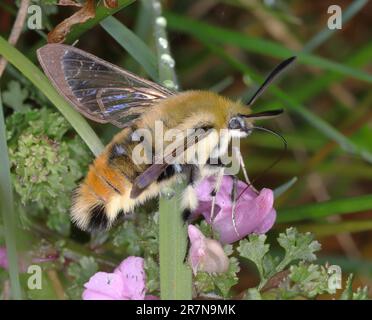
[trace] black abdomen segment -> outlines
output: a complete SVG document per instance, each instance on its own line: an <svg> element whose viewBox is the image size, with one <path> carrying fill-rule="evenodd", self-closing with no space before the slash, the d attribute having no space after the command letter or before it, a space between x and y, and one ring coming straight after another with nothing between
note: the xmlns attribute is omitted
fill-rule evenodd
<svg viewBox="0 0 372 320"><path fill-rule="evenodd" d="M175 174L183 172L182 171L182 167L179 165L169 165L165 170L159 177L157 180L157 182L161 182L169 179L173 177Z"/></svg>
<svg viewBox="0 0 372 320"><path fill-rule="evenodd" d="M90 218L88 226L88 230L90 231L97 230L104 230L106 229L108 225L108 221L107 214L105 208L105 206L101 204L91 209L90 214Z"/></svg>

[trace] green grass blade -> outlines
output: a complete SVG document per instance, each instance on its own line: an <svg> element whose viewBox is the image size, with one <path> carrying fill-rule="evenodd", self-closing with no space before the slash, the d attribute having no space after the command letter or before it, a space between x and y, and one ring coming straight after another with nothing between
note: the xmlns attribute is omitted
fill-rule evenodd
<svg viewBox="0 0 372 320"><path fill-rule="evenodd" d="M372 230L372 220L368 219L358 219L358 220L338 222L339 223L331 223L331 222L319 224L308 224L302 225L297 227L300 232L310 232L314 233L318 237L322 237L345 233L352 233Z"/></svg>
<svg viewBox="0 0 372 320"><path fill-rule="evenodd" d="M329 138L333 140L338 143L341 148L345 151L349 153L358 155L362 158L372 164L372 154L368 150L358 146L354 142L328 123L316 115L303 105L287 94L283 91L274 86L273 86L272 90L276 97L282 100L286 105L289 109L298 114L306 120L310 124L321 132Z"/></svg>
<svg viewBox="0 0 372 320"><path fill-rule="evenodd" d="M100 23L103 28L130 54L144 69L147 73L154 81L158 81L157 59L155 55L141 39L129 29L119 21L115 17L108 17Z"/></svg>
<svg viewBox="0 0 372 320"><path fill-rule="evenodd" d="M306 82L302 84L294 90L291 91L290 95L298 101L302 102L312 98L318 94L327 90L332 83L338 82L342 80L346 76L336 73L331 72L320 76L312 77ZM366 64L370 62L372 54L372 43L368 43L361 47L355 50L350 57L346 60L344 64L354 67L361 67Z"/></svg>
<svg viewBox="0 0 372 320"><path fill-rule="evenodd" d="M22 297L19 275L18 259L17 255L16 240L16 219L13 204L13 197L10 173L10 165L8 155L5 121L3 112L3 108L0 94L0 164L1 162L0 171L0 210L2 215L4 226L4 232L7 251L7 255L9 266L9 273L12 295L13 299L20 300Z"/></svg>
<svg viewBox="0 0 372 320"><path fill-rule="evenodd" d="M44 74L29 60L21 53L0 36L0 55L2 55L12 64L42 92L62 114L76 131L85 142L92 152L97 156L103 149L103 145L93 130L82 116L69 105L58 93Z"/></svg>
<svg viewBox="0 0 372 320"><path fill-rule="evenodd" d="M85 23L74 25L69 33L66 38L66 43L72 43L80 37L84 33L92 29L96 25L106 18L112 15L134 2L134 0L118 0L118 6L112 9L105 7L102 2L97 8L95 17L86 21Z"/></svg>
<svg viewBox="0 0 372 320"><path fill-rule="evenodd" d="M326 202L315 203L291 208L283 209L279 210L277 222L284 223L304 220L307 219L317 219L322 218L333 215L344 214L369 210L372 210L372 195L364 195L362 196L325 201Z"/></svg>
<svg viewBox="0 0 372 320"><path fill-rule="evenodd" d="M303 64L349 76L367 82L372 83L372 75L362 71L332 61L321 57L303 52L295 52L275 42L253 37L249 37L244 34L208 24L203 22L197 21L178 15L171 13L166 14L170 29L190 34L198 38L208 39L209 42L214 42L217 44L233 45L246 50L264 55L283 59L293 55L297 55L297 62Z"/></svg>

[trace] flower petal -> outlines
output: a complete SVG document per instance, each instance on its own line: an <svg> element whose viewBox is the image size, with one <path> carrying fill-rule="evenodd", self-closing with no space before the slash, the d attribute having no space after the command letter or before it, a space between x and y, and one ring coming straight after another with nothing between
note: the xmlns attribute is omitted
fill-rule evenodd
<svg viewBox="0 0 372 320"><path fill-rule="evenodd" d="M122 278L123 284L123 292L124 296L128 299L135 300L144 300L145 296L146 288L146 276L144 270L144 259L140 257L130 256L124 260L114 272L116 274L120 274Z"/></svg>
<svg viewBox="0 0 372 320"><path fill-rule="evenodd" d="M231 243L239 240L252 233L263 233L268 231L272 226L275 221L276 216L276 212L273 208L273 199L274 199L272 190L268 189L262 189L259 195L250 200L240 198L235 208L235 221L239 236L236 232L233 225L232 214L232 207L226 207L217 215L213 225L214 230L218 231L221 243Z"/></svg>
<svg viewBox="0 0 372 320"><path fill-rule="evenodd" d="M90 278L88 282L84 285L85 289L83 293L83 300L121 300L125 299L123 296L123 281L120 275L114 273L98 272Z"/></svg>
<svg viewBox="0 0 372 320"><path fill-rule="evenodd" d="M274 199L273 191L266 188L262 189L259 194L251 187L242 181L238 181L237 188L238 200L235 207L235 224L239 234L236 233L233 223L232 214L232 209L233 205L231 197L232 188L233 184L233 180L231 176L224 176L222 182L221 187L216 196L215 219L211 224L211 207L212 198L210 194L215 182L215 178L207 178L197 185L197 192L199 200L199 205L195 212L201 213L209 224L213 225L213 229L218 232L222 243L231 243L241 239L251 233L265 233L271 228L275 221L276 217L276 212L273 207Z"/></svg>

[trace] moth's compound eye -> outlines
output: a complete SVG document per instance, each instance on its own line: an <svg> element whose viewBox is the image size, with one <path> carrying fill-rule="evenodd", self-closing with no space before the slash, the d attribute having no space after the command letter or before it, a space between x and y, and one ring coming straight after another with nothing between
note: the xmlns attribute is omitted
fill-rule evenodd
<svg viewBox="0 0 372 320"><path fill-rule="evenodd" d="M241 130L242 129L245 127L245 124L243 119L239 117L234 117L230 119L228 127L229 127L229 129Z"/></svg>

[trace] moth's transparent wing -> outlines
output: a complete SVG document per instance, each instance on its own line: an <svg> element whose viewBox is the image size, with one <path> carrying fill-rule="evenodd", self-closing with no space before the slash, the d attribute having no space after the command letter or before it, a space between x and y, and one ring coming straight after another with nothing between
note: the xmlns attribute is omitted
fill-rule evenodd
<svg viewBox="0 0 372 320"><path fill-rule="evenodd" d="M89 119L102 123L109 122L121 128L128 126L150 107L162 99L168 97L174 93L165 88L150 81L141 78L116 66L74 47L60 44L48 44L38 50L38 59L45 73L59 92L63 96L81 113Z"/></svg>

